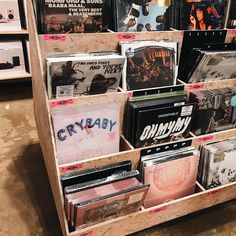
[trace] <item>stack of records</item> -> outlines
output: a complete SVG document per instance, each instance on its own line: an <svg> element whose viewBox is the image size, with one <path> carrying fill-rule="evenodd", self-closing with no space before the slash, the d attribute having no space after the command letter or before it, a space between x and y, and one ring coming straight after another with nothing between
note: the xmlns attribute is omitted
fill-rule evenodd
<svg viewBox="0 0 236 236"><path fill-rule="evenodd" d="M140 210L140 208L146 195L149 185L144 185L137 180L139 174L139 170L131 170L132 165L130 160L99 168L90 169L82 172L76 172L62 176L61 180L64 191L65 199L65 208L68 222L71 230L75 230L82 227L86 227L111 219L131 213Z"/></svg>
<svg viewBox="0 0 236 236"><path fill-rule="evenodd" d="M122 1L118 0L114 0L113 4L113 8L115 12L114 19L114 31L121 31L125 32L130 31L136 32L135 31L141 32L144 31L148 31L165 30L169 29L168 19L170 8L170 1L168 0L163 1L141 0L126 0Z"/></svg>
<svg viewBox="0 0 236 236"><path fill-rule="evenodd" d="M121 75L125 58L123 56L110 52L105 53L76 54L63 55L59 55L48 57L46 58L47 62L47 81L48 93L49 99L56 98L63 98L76 96L87 95L100 94L110 92L116 92L119 86L121 78Z"/></svg>
<svg viewBox="0 0 236 236"><path fill-rule="evenodd" d="M195 190L199 158L199 152L192 147L186 147L178 149L154 154L141 157L141 171L143 179L143 183L151 185L144 201L144 207L146 208L150 207L188 195L193 194Z"/></svg>
<svg viewBox="0 0 236 236"><path fill-rule="evenodd" d="M189 83L194 83L211 81L215 81L228 79L232 79L236 77L236 70L235 66L236 60L236 44L232 43L231 45L226 44L222 44L221 47L224 47L220 50L193 49L189 56L187 61L181 72L178 76L180 80ZM232 48L229 51L228 47ZM220 48L220 43L219 46Z"/></svg>
<svg viewBox="0 0 236 236"><path fill-rule="evenodd" d="M130 143L135 147L142 147L161 143L180 139L189 136L190 127L192 118L193 110L193 104L187 104L187 97L186 92L182 91L172 91L174 92L169 92L150 95L139 96L131 98L129 98L127 106L127 114L125 136Z"/></svg>
<svg viewBox="0 0 236 236"><path fill-rule="evenodd" d="M51 113L53 122L54 134L56 145L57 156L59 164L63 164L90 159L91 158L113 153L119 152L120 134L120 106L116 103L106 103L100 104L79 107L66 108L58 109L52 109Z"/></svg>
<svg viewBox="0 0 236 236"><path fill-rule="evenodd" d="M236 27L236 0L231 0L230 13L229 15L228 28L232 28L235 29Z"/></svg>
<svg viewBox="0 0 236 236"><path fill-rule="evenodd" d="M201 147L201 153L199 169L198 177L199 181L204 187L204 188L208 189L212 188L231 183L236 181L236 165L235 161L236 149L236 139L234 138L223 141L220 141L206 144Z"/></svg>
<svg viewBox="0 0 236 236"><path fill-rule="evenodd" d="M236 87L232 88L224 88L218 89L197 91L191 92L189 97L189 101L196 104L196 107L193 122L192 128L192 132L196 135L201 135L215 132L230 129L234 127L236 117L235 104Z"/></svg>
<svg viewBox="0 0 236 236"><path fill-rule="evenodd" d="M134 41L132 42L121 42L121 54L126 57L126 59L122 76L122 88L125 90L134 90L147 88L168 86L176 84L177 68L177 42L159 41Z"/></svg>

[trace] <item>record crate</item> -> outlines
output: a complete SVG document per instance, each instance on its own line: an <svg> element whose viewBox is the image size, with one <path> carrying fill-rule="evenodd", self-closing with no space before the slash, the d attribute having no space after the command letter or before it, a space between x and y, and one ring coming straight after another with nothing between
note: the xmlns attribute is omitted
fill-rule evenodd
<svg viewBox="0 0 236 236"><path fill-rule="evenodd" d="M146 209L142 209L138 212L107 221L73 232L69 233L67 222L64 209L64 202L62 189L60 183L60 173L64 171L58 164L56 156L56 152L51 119L50 114L50 109L60 109L65 106L72 107L76 104L84 105L114 101L118 102L122 106L121 119L123 120L126 101L131 94L130 92L122 92L109 94L89 96L63 100L48 100L45 84L45 77L46 71L44 60L47 55L78 52L86 52L116 50L118 46L118 41L122 40L167 39L176 41L181 45L184 33L180 31L154 32L142 33L116 33L112 32L95 34L65 35L38 35L33 14L32 2L28 0L29 35L31 47L32 78L35 115L39 138L56 206L62 230L64 236L73 236L108 235L125 235L139 231L150 227L224 202L236 198L236 183L229 184L209 190L205 190L199 183L196 183L197 188L195 193L191 195L156 206ZM91 160L74 163L68 165L68 169L72 169L83 170L127 160L131 160L134 168L138 168L140 159L141 152L158 147L158 146L140 149L134 149L125 138L121 134L121 148L120 152L109 155L91 159ZM180 142L192 142L192 145L196 147L208 141L219 140L236 136L236 129L232 129L198 137L193 136ZM187 91L192 91L197 89L216 88L236 85L236 80L231 80L188 85L180 81ZM231 38L235 36L236 32L232 30L227 30L226 40L230 42ZM164 145L172 145L176 143L168 143ZM123 127L123 123L121 120L121 131Z"/></svg>

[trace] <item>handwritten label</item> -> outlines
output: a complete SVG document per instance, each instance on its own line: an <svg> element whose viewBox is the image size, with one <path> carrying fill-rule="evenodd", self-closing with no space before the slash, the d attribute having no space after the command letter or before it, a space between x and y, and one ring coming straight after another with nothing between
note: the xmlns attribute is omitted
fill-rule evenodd
<svg viewBox="0 0 236 236"><path fill-rule="evenodd" d="M131 33L123 33L121 34L117 34L116 37L118 40L127 40L131 41L136 39L136 35Z"/></svg>
<svg viewBox="0 0 236 236"><path fill-rule="evenodd" d="M72 171L81 170L83 167L83 163L79 163L81 164L72 165L64 167L59 167L59 170L61 174L63 174L67 172Z"/></svg>
<svg viewBox="0 0 236 236"><path fill-rule="evenodd" d="M55 107L67 105L72 104L74 103L74 99L66 99L68 100L63 100L50 102L50 107L54 108Z"/></svg>
<svg viewBox="0 0 236 236"><path fill-rule="evenodd" d="M234 29L232 30L230 30L232 34L236 34L236 30Z"/></svg>
<svg viewBox="0 0 236 236"><path fill-rule="evenodd" d="M186 88L188 91L192 91L197 90L206 89L206 85L204 84L193 84L195 85L190 85L186 86Z"/></svg>
<svg viewBox="0 0 236 236"><path fill-rule="evenodd" d="M157 208L149 211L149 214L155 214L162 211L166 210L166 207L159 207L161 208Z"/></svg>
<svg viewBox="0 0 236 236"><path fill-rule="evenodd" d="M133 97L133 92L131 91L128 92L128 97L131 98Z"/></svg>
<svg viewBox="0 0 236 236"><path fill-rule="evenodd" d="M209 195L213 195L220 192L220 190L214 190L207 193Z"/></svg>
<svg viewBox="0 0 236 236"><path fill-rule="evenodd" d="M54 34L56 35L52 34L47 34L43 36L43 39L46 41L60 41L64 42L66 39L66 35L60 34Z"/></svg>
<svg viewBox="0 0 236 236"><path fill-rule="evenodd" d="M200 143L213 140L214 138L214 136L212 135L207 135L209 136L205 136L197 139L197 142Z"/></svg>
<svg viewBox="0 0 236 236"><path fill-rule="evenodd" d="M90 231L85 232L78 235L79 236L89 236L93 235L93 231L90 230Z"/></svg>

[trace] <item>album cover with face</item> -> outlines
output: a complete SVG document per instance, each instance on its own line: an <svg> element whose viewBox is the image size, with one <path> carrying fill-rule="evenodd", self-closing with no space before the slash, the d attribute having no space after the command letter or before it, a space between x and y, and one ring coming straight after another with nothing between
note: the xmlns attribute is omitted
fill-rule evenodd
<svg viewBox="0 0 236 236"><path fill-rule="evenodd" d="M162 108L152 109L143 111L139 111L137 122L136 136L135 147L141 147L159 144L160 143L178 140L182 139L189 136L189 133L192 121L192 118L194 107L192 104L185 104L187 105L174 106Z"/></svg>
<svg viewBox="0 0 236 236"><path fill-rule="evenodd" d="M122 75L122 86L124 90L135 90L148 88L168 86L176 84L177 68L176 70L177 62L177 43L173 42L154 42L142 41L144 42L121 43L121 51L122 55L126 57L124 68Z"/></svg>
<svg viewBox="0 0 236 236"><path fill-rule="evenodd" d="M180 21L180 29L185 30L202 30L221 29L225 27L226 22L226 12L228 1L226 0L218 0L212 1L208 0L202 1L197 1L193 0L191 1L181 1L182 3L182 7L180 10L181 14Z"/></svg>
<svg viewBox="0 0 236 236"><path fill-rule="evenodd" d="M23 50L23 46L21 41L19 40L12 41L14 40L10 41L1 41L0 44L0 73L3 74L8 74L12 75L15 72L24 72L26 71L24 55Z"/></svg>
<svg viewBox="0 0 236 236"><path fill-rule="evenodd" d="M39 13L40 27L40 33L47 34L58 34L81 33L92 33L101 32L108 27L108 23L110 12L110 5L109 1L105 0L93 1L56 1L40 0L38 9Z"/></svg>
<svg viewBox="0 0 236 236"><path fill-rule="evenodd" d="M57 58L55 57L47 58L47 80L49 99L56 98L63 98L76 96L89 95L100 94L112 92L116 92L119 86L121 78L121 75L125 58L122 56L115 54L110 54L104 55L100 54L94 55L79 55L78 55L67 57L62 56Z"/></svg>
<svg viewBox="0 0 236 236"><path fill-rule="evenodd" d="M116 103L103 103L105 104L90 105L83 107L64 108L60 109L51 110L56 147L57 157L59 165L79 161L86 160L91 158L113 153L119 152L120 132L120 106Z"/></svg>
<svg viewBox="0 0 236 236"><path fill-rule="evenodd" d="M19 30L21 30L21 26L20 17L19 11L18 0L1 0L0 3L0 31Z"/></svg>
<svg viewBox="0 0 236 236"><path fill-rule="evenodd" d="M113 4L113 9L115 9L115 23L114 27L116 31L125 32L129 31L134 32L156 31L161 30L166 30L170 28L168 28L170 5L170 1L168 0L163 1L149 0L125 0L121 1L119 0L115 0Z"/></svg>
<svg viewBox="0 0 236 236"><path fill-rule="evenodd" d="M194 193L195 189L197 172L198 168L199 157L197 153L189 156L183 157L175 160L160 162L157 160L144 167L144 184L149 184L150 186L148 192L144 201L144 207L146 208L150 207L169 201L183 197Z"/></svg>

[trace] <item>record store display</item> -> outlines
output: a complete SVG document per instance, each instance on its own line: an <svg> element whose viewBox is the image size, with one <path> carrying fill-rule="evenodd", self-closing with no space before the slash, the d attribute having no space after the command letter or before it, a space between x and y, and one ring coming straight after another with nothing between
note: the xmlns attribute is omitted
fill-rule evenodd
<svg viewBox="0 0 236 236"><path fill-rule="evenodd" d="M48 92L49 98L63 98L76 96L87 95L101 94L111 92L116 92L119 86L121 78L121 75L125 58L123 56L113 53L92 53L90 54L79 54L61 55L57 55L57 57L47 57L47 80Z"/></svg>
<svg viewBox="0 0 236 236"><path fill-rule="evenodd" d="M197 172L198 169L199 155L198 151L191 147L182 148L173 150L144 156L141 157L141 171L143 179L144 184L149 184L150 186L148 192L144 201L144 207L146 208L150 207L169 201L180 198L187 195L193 194L195 191Z"/></svg>
<svg viewBox="0 0 236 236"><path fill-rule="evenodd" d="M201 148L200 167L198 175L199 182L207 189L216 187L231 183L236 181L236 164L235 160L236 154L236 139L232 138L227 140L209 143L202 145Z"/></svg>
<svg viewBox="0 0 236 236"><path fill-rule="evenodd" d="M236 114L235 111L235 103L236 87L230 88L225 88L210 90L204 90L191 92L189 101L196 104L196 107L192 124L192 128L191 131L196 135L200 135L207 134L224 130L230 129L235 127Z"/></svg>
<svg viewBox="0 0 236 236"><path fill-rule="evenodd" d="M176 84L177 70L177 42L153 41L134 41L132 42L121 42L121 54L126 57L124 68L122 75L122 88L125 90L134 90L147 88L168 86Z"/></svg>

